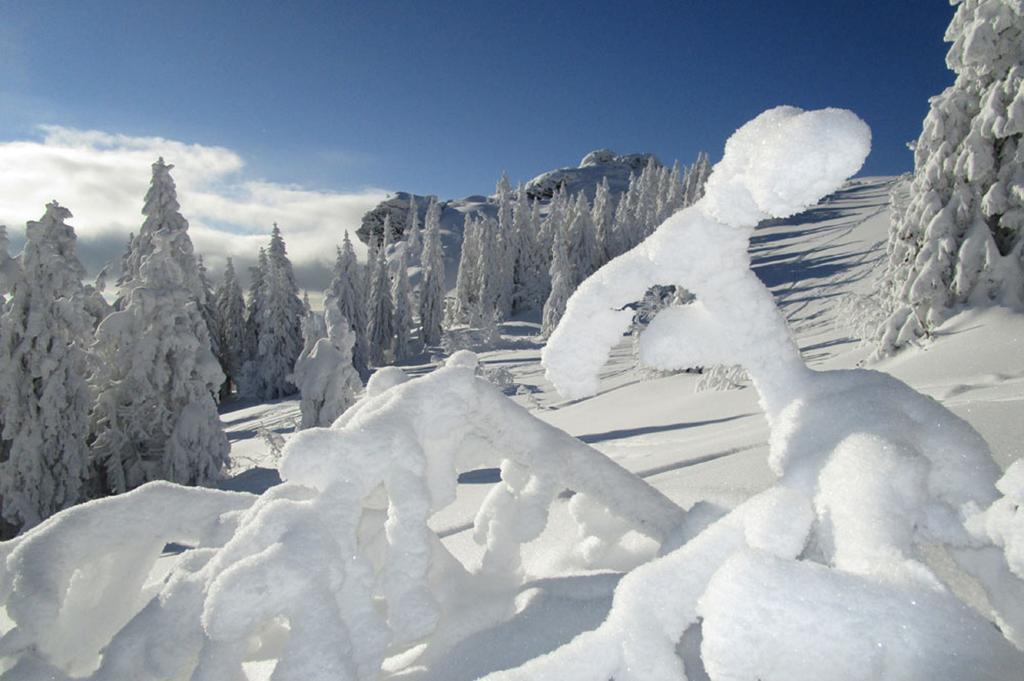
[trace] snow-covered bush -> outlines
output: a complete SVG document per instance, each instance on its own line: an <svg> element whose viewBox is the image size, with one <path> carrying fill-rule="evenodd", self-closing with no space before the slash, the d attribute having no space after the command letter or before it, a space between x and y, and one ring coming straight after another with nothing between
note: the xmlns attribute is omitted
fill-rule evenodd
<svg viewBox="0 0 1024 681"><path fill-rule="evenodd" d="M328 337L317 340L311 351L297 363L293 378L301 393L301 428L328 426L350 406L356 401L356 396L363 386L353 363L353 349L357 338L348 321L340 312L334 295L330 291L324 302Z"/></svg>
<svg viewBox="0 0 1024 681"><path fill-rule="evenodd" d="M830 192L859 167L870 147L869 129L852 113L836 110L806 112L782 106L762 114L732 135L699 203L667 220L651 238L605 267L578 289L543 354L549 378L565 396L581 397L595 392L597 370L630 322L631 313L622 307L656 283L682 283L697 296L694 305L663 310L641 340L645 363L668 368L719 363L741 363L750 374L771 427L770 463L778 484L748 500L675 551L633 571L619 584L612 609L604 624L545 657L489 679L680 679L697 669L715 679L1006 679L1019 673L1024 643L1024 583L1012 575L995 541L965 527L964 515L995 502L998 471L985 442L967 423L890 376L870 371L812 372L805 365L769 293L751 271L747 246L754 226L763 218L793 215ZM953 589L967 574L985 588L989 602L964 604ZM676 646L700 639L699 652L681 660Z"/></svg>

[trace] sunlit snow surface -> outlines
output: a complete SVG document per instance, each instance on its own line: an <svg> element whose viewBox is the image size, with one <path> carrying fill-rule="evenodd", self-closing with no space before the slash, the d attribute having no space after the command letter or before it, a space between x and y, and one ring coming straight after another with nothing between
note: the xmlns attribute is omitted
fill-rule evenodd
<svg viewBox="0 0 1024 681"><path fill-rule="evenodd" d="M469 679L522 665L606 621L620 573L640 565L619 586L611 618L596 633L512 675L516 678L598 679L681 678L677 650L683 653L688 678L754 679L1011 678L1021 660L993 626L929 582L928 568L951 583L958 572L954 558L940 552L925 567L884 552L862 566L863 550L899 540L902 510L864 502L914 503L928 468L850 439L824 467L821 495L809 499L799 480L751 498L776 482L769 464L768 429L754 390L693 394L697 377L684 373L646 381L633 367L629 344L618 344L600 374L596 396L568 403L553 392L537 362L539 351L523 334L530 322L506 324L506 339L519 347L482 355L483 370L510 369L516 401L630 469L684 509L705 501L687 516L685 536L654 539L606 509L620 503L607 494L603 503L550 488L548 529L522 547L515 580L470 580L455 562L441 562L428 580L442 604L438 626L422 643L392 647L380 678ZM772 291L806 361L815 369L849 369L868 353L851 336L845 296L868 291L887 226L886 180L867 180L847 186L823 205L788 220L774 221L755 230L749 247L753 270ZM988 309L963 315L945 326L939 343L890 360L883 368L942 401L984 433L1002 466L1021 456L1024 362L1016 348L1024 331L1021 317ZM164 588L179 605L203 601L187 597L216 563L252 570L253 579L234 581L240 591L217 597L234 608L234 619L217 622L211 598L201 623L218 636L246 626L244 617L316 604L305 585L319 583L307 575L260 571L258 566L284 565L273 542L254 554L268 528L235 513L214 529L189 528L179 540L212 548L182 553L185 569ZM485 568L491 538L524 524L501 525L503 499L518 497L527 524L541 506L530 501L531 476L510 462L500 484L492 467L464 475L454 490L454 501L429 519L447 551L472 572ZM96 678L174 678L156 673L185 663L199 628L120 640L122 672L99 673ZM347 654L334 628L307 629L297 641L279 623L266 625L255 657L286 655L289 644L308 648L308 667L276 668L275 678L348 678L317 655L323 644ZM255 433L263 425L288 433L294 406L285 402L226 413L233 450L269 468L274 462ZM814 563L836 547L804 545L821 507L850 512L842 571ZM971 521L975 542L1013 538L1014 512L1005 507ZM85 649L118 622L89 620L87 602L75 602L60 626L96 629L67 654ZM876 465L893 467L885 483L896 493L867 497L880 476L842 469L867 446ZM772 416L776 425L772 463L778 471L786 424L802 421L780 398ZM295 558L310 574L343 557L320 542ZM277 506L297 518L308 492L281 487ZM978 583L963 579L954 585L958 594L979 608L988 608ZM16 678L62 678L27 655ZM250 678L269 678L275 662L253 659L243 664ZM373 627L348 632L364 650L375 648ZM96 572L84 575L83 585L124 583ZM112 553L120 562L147 561L137 549ZM38 612L39 636L53 641L59 630L45 630L48 613ZM316 527L330 507L324 506L294 528ZM1004 480L1004 495L1020 494L1020 474ZM237 659L240 653L205 647L202 655ZM236 526L234 548L210 558ZM215 503L251 505L251 498L229 495ZM333 474L308 481L312 489L328 487ZM392 370L375 383L394 385L400 377ZM1011 592L995 605L1023 606ZM143 601L136 599L113 615L118 620ZM690 542L661 560L650 559L686 540ZM211 665L208 678L235 678ZM687 625L697 614L703 617L703 632ZM489 510L471 527L485 496ZM5 652L17 649L18 638L4 640ZM1009 541L1010 566L1021 549ZM4 574L4 594L12 589L11 573ZM380 499L368 499L363 508L380 508ZM472 540L487 525L483 546ZM103 544L104 527L96 527L96 544ZM501 540L491 560L511 545ZM246 488L245 473L230 486ZM700 528L738 507L702 533ZM149 617L174 617L157 609ZM512 429L509 443L526 430ZM707 671L696 659L702 649Z"/></svg>

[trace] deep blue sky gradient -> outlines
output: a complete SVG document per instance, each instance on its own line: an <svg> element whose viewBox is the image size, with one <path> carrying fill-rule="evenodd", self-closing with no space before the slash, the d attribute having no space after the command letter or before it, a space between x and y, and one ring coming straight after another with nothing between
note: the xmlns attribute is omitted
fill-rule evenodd
<svg viewBox="0 0 1024 681"><path fill-rule="evenodd" d="M763 109L780 104L849 107L873 127L874 147L863 174L894 174L912 169L912 158L904 143L917 137L929 98L951 82L942 36L954 9L941 0L829 1L714 0L669 2L317 2L283 1L65 2L0 0L0 141L32 137L37 124L52 124L226 146L241 153L254 177L323 189L344 190L372 186L452 196L490 192L503 168L517 182L554 167L575 164L586 152L603 146L624 152L651 151L666 161L689 161L703 148L716 159L730 131Z"/></svg>

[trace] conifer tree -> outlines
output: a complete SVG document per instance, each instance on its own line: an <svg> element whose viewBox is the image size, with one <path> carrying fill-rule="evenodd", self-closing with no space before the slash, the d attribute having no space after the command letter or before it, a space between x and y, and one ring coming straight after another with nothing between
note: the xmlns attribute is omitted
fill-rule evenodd
<svg viewBox="0 0 1024 681"><path fill-rule="evenodd" d="M225 377L221 390L221 399L228 397L233 389L237 389L245 357L245 304L232 260L229 256L226 263L223 277L214 294L214 305L217 312L217 323L216 332L218 339L217 346L219 350L218 360Z"/></svg>
<svg viewBox="0 0 1024 681"><path fill-rule="evenodd" d="M410 265L412 265L414 260L420 257L421 248L421 237L419 227L419 218L418 209L414 196L410 193L409 208L403 239L406 243L407 258Z"/></svg>
<svg viewBox="0 0 1024 681"><path fill-rule="evenodd" d="M48 204L41 220L28 223L19 274L5 268L4 279L11 296L0 317L0 438L0 500L4 520L23 529L32 527L54 513L84 499L88 474L87 440L91 397L86 382L86 352L92 336L91 322L85 310L84 291L81 281L85 272L75 253L76 237L72 227L64 223L72 214L55 202Z"/></svg>
<svg viewBox="0 0 1024 681"><path fill-rule="evenodd" d="M422 342L428 346L435 346L441 342L443 331L445 284L445 269L440 237L440 208L436 200L432 199L429 204L426 215L421 262L422 269L419 307Z"/></svg>
<svg viewBox="0 0 1024 681"><path fill-rule="evenodd" d="M463 240L461 248L459 266L457 274L454 306L452 323L473 323L479 310L479 292L480 228L479 221L468 213L464 218Z"/></svg>
<svg viewBox="0 0 1024 681"><path fill-rule="evenodd" d="M264 391L261 374L258 367L258 362L260 329L266 303L266 282L268 274L268 262L265 248L261 247L258 252L257 264L250 268L250 280L246 310L245 335L243 356L244 358L242 372L239 378L239 392L251 397L261 397Z"/></svg>
<svg viewBox="0 0 1024 681"><path fill-rule="evenodd" d="M6 225L0 225L0 312L2 312L2 307L5 300L18 275L19 267L17 259L10 256L9 249L9 239Z"/></svg>
<svg viewBox="0 0 1024 681"><path fill-rule="evenodd" d="M369 310L367 330L367 341L370 363L374 366L385 366L391 359L391 352L394 336L394 312L391 295L391 287L384 247L377 250L377 256L371 267L371 284L369 290Z"/></svg>
<svg viewBox="0 0 1024 681"><path fill-rule="evenodd" d="M920 336L928 336L958 305L997 303L1014 307L1024 306L1024 112L1024 11L1003 0L968 0L960 3L944 38L952 44L945 61L956 74L955 83L933 99L915 148L915 169L905 209L894 213L888 248L888 263L883 290L889 317L880 330L880 353L890 353Z"/></svg>
<svg viewBox="0 0 1024 681"><path fill-rule="evenodd" d="M502 304L506 282L501 261L500 243L497 219L482 215L479 225L479 258L477 267L478 279L478 301L477 308L471 316L471 324L484 328L492 335L497 331L491 329L501 318Z"/></svg>
<svg viewBox="0 0 1024 681"><path fill-rule="evenodd" d="M515 271L515 262L519 251L518 234L513 228L512 191L506 172L502 174L496 186L497 214L495 226L495 253L497 257L496 263L498 267L495 289L495 305L496 319L506 319L512 314Z"/></svg>
<svg viewBox="0 0 1024 681"><path fill-rule="evenodd" d="M574 289L564 234L558 234L555 239L550 269L551 289L543 310L541 336L547 339L555 329L564 313L567 302Z"/></svg>
<svg viewBox="0 0 1024 681"><path fill-rule="evenodd" d="M154 251L153 234L161 229L173 233L187 233L188 223L181 214L174 181L170 174L173 165L165 163L161 156L152 166L152 181L145 198L145 219L137 235L130 239L129 248L122 261L122 273L117 283L119 287L129 287L129 281L138 276L141 263ZM187 237L183 239L171 239L169 247L173 249L170 254L181 269L185 287L201 306L206 302L191 239Z"/></svg>
<svg viewBox="0 0 1024 681"><path fill-rule="evenodd" d="M406 249L402 249L399 255L393 282L391 295L394 307L394 316L393 321L395 333L394 340L393 357L396 362L404 360L412 356L414 352L412 335L414 326L410 296L411 292L408 274Z"/></svg>
<svg viewBox="0 0 1024 681"><path fill-rule="evenodd" d="M297 390L289 379L303 345L301 325L303 310L291 263L287 256L286 246L277 223L272 228L271 239L266 252L266 272L263 284L264 292L264 306L260 319L257 352L257 362L261 377L263 399L274 399L292 394Z"/></svg>
<svg viewBox="0 0 1024 681"><path fill-rule="evenodd" d="M591 210L584 193L580 191L570 209L569 218L566 228L567 251L569 262L569 268L573 289L592 274L598 267L601 259L594 226L591 217Z"/></svg>
<svg viewBox="0 0 1024 681"><path fill-rule="evenodd" d="M367 338L367 307L365 283L366 279L359 264L349 235L346 231L334 265L328 295L332 294L341 316L347 320L356 336L352 352L353 364L362 376L368 375L369 353ZM374 263L375 259L368 262Z"/></svg>
<svg viewBox="0 0 1024 681"><path fill-rule="evenodd" d="M95 400L92 415L93 442L91 448L100 493L120 493L157 478L184 484L203 485L214 483L228 459L229 446L221 425L212 394L225 378L212 354L206 324L175 254L181 251L173 242L188 235L168 229L160 229L150 235L153 251L144 259L137 275L122 291L126 306L108 316L97 328L92 377Z"/></svg>
<svg viewBox="0 0 1024 681"><path fill-rule="evenodd" d="M197 255L196 260L197 272L201 294L199 298L200 304L200 310L207 327L214 356L220 359L221 353L219 342L217 311L214 302L212 289L202 255ZM224 386L218 386L214 396L218 401Z"/></svg>
<svg viewBox="0 0 1024 681"><path fill-rule="evenodd" d="M597 266L602 266L614 256L614 238L613 234L614 222L614 210L607 175L597 187L591 215L591 219L595 229L595 238L597 246L598 259Z"/></svg>

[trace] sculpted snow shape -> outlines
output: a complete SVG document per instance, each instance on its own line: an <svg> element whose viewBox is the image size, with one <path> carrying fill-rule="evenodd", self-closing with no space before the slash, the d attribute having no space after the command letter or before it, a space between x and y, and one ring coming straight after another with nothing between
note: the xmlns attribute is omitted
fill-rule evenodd
<svg viewBox="0 0 1024 681"><path fill-rule="evenodd" d="M696 295L696 304L662 311L641 339L641 359L660 369L733 362L744 366L752 377L771 427L770 465L779 478L776 486L748 500L677 550L633 571L621 581L607 622L551 654L488 679L678 680L698 666L713 679L809 679L1008 678L1019 672L1024 641L1024 589L992 542L964 527L963 515L994 502L999 472L983 439L963 420L889 376L871 371L814 372L807 368L769 292L751 271L747 246L755 225L765 218L794 215L835 189L860 167L870 148L870 130L852 112L832 109L808 112L781 106L757 117L732 135L699 203L669 218L650 238L603 268L578 288L542 355L548 377L565 396L579 398L596 392L597 372L630 323L631 311L623 308L655 284L680 284ZM998 623L999 630L954 596L949 585L962 581L965 571L984 586L989 601L970 604ZM700 653L683 662L675 651L679 641L701 642Z"/></svg>

